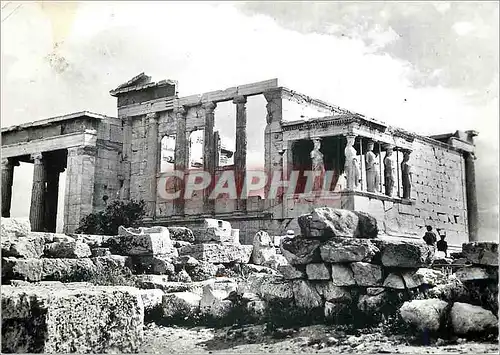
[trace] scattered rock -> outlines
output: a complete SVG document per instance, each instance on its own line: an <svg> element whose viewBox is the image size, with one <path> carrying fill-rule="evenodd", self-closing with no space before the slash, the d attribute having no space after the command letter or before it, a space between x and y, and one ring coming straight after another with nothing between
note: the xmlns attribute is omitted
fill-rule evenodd
<svg viewBox="0 0 500 355"><path fill-rule="evenodd" d="M400 290L404 290L406 287L405 288L405 283L400 275L394 273L390 273L385 279L382 287L396 289Z"/></svg>
<svg viewBox="0 0 500 355"><path fill-rule="evenodd" d="M313 263L311 264L307 264L306 267L306 273L309 280L329 280L331 277L330 272L330 268L327 264L321 263Z"/></svg>
<svg viewBox="0 0 500 355"><path fill-rule="evenodd" d="M173 241L182 242L194 243L195 242L195 238L193 233L191 229L184 227L177 227L173 226L175 227L168 227L169 233L170 233L170 237Z"/></svg>
<svg viewBox="0 0 500 355"><path fill-rule="evenodd" d="M248 278L249 284L249 290L255 292L262 298L267 301L278 300L284 300L288 301L293 299L293 291L290 283L283 279L282 277L269 275L259 274L255 274Z"/></svg>
<svg viewBox="0 0 500 355"><path fill-rule="evenodd" d="M323 305L321 296L313 285L309 282L305 280L296 280L292 282L292 288L294 297L295 305L300 308L305 309L311 309L320 307Z"/></svg>
<svg viewBox="0 0 500 355"><path fill-rule="evenodd" d="M300 236L297 236L293 238L283 238L281 245L281 250L282 254L291 265L303 265L307 264L321 261L320 252L320 241L305 238Z"/></svg>
<svg viewBox="0 0 500 355"><path fill-rule="evenodd" d="M422 285L426 285L434 287L440 285L447 283L448 278L445 274L440 271L427 268L420 268L413 274L413 278L417 280Z"/></svg>
<svg viewBox="0 0 500 355"><path fill-rule="evenodd" d="M302 235L308 238L321 238L340 237L351 238L356 237L356 233L359 218L354 212L347 210L337 209L326 207L321 207L319 208L315 208L312 213L299 216L298 221Z"/></svg>
<svg viewBox="0 0 500 355"><path fill-rule="evenodd" d="M137 289L129 287L82 287L53 289L49 287L20 287L2 286L2 352L43 353L99 353L118 352L129 353L138 352L143 338L143 323L144 313L142 301Z"/></svg>
<svg viewBox="0 0 500 355"><path fill-rule="evenodd" d="M368 240L347 238L336 238L323 243L320 248L321 259L326 262L335 263L341 263L363 261L370 262L375 255L379 250L375 245Z"/></svg>
<svg viewBox="0 0 500 355"><path fill-rule="evenodd" d="M192 280L190 276L187 272L187 271L183 269L175 275L171 276L171 279L174 281L186 283L188 283L192 282Z"/></svg>
<svg viewBox="0 0 500 355"><path fill-rule="evenodd" d="M405 241L396 241L380 240L374 239L373 242L381 251L381 261L384 267L415 268L424 267L431 264L433 254L433 250L424 243Z"/></svg>
<svg viewBox="0 0 500 355"><path fill-rule="evenodd" d="M197 236L197 243L209 243L232 244L236 244L232 235L231 234L231 230L226 230L220 227L208 227L202 231Z"/></svg>
<svg viewBox="0 0 500 355"><path fill-rule="evenodd" d="M377 221L374 217L369 214L365 212L359 211L352 211L357 215L358 219L358 227L355 234L357 238L376 238L378 234L378 230Z"/></svg>
<svg viewBox="0 0 500 355"><path fill-rule="evenodd" d="M343 287L335 286L332 281L324 281L322 282L316 282L314 285L319 294L327 301L335 303L344 302L344 303L349 302L353 299L350 292L348 288Z"/></svg>
<svg viewBox="0 0 500 355"><path fill-rule="evenodd" d="M5 257L30 258L39 258L43 255L45 243L45 240L43 236L35 236L31 235L31 233L29 237L18 237L7 239L2 233L2 256Z"/></svg>
<svg viewBox="0 0 500 355"><path fill-rule="evenodd" d="M3 218L2 216L0 229L2 240L17 239L15 238L27 237L31 231L31 226L30 222L28 218Z"/></svg>
<svg viewBox="0 0 500 355"><path fill-rule="evenodd" d="M210 315L212 317L217 319L221 319L228 315L232 307L232 301L224 299L230 294L224 290L218 289L214 289L213 284L207 284L203 289L203 294L200 301L200 310L202 314Z"/></svg>
<svg viewBox="0 0 500 355"><path fill-rule="evenodd" d="M351 270L352 268L354 278L358 286L378 286L382 285L383 279L381 266L363 262L355 262L350 264Z"/></svg>
<svg viewBox="0 0 500 355"><path fill-rule="evenodd" d="M463 282L481 280L498 279L498 270L491 270L481 267L475 266L470 267L465 267L457 270L455 274L458 279Z"/></svg>
<svg viewBox="0 0 500 355"><path fill-rule="evenodd" d="M288 265L288 262L284 256L279 254L276 254L272 256L267 260L262 265L270 268L276 270L281 266L284 265Z"/></svg>
<svg viewBox="0 0 500 355"><path fill-rule="evenodd" d="M452 327L455 334L462 335L466 335L470 333L478 333L492 330L498 326L498 320L492 312L481 307L465 303L455 302L452 307L450 314Z"/></svg>
<svg viewBox="0 0 500 355"><path fill-rule="evenodd" d="M186 270L189 275L193 281L202 281L210 279L216 277L217 272L218 268L214 264L203 261L194 266L186 266Z"/></svg>
<svg viewBox="0 0 500 355"><path fill-rule="evenodd" d="M237 262L245 264L250 261L253 246L245 245L231 245L209 244L200 244L196 245L191 245L179 249L179 255L189 255L200 261L204 261L215 264L223 263L224 264Z"/></svg>
<svg viewBox="0 0 500 355"><path fill-rule="evenodd" d="M258 231L254 237L253 244L253 250L251 259L253 264L262 265L274 256L276 255L276 249L273 244L271 239L267 232L263 231Z"/></svg>
<svg viewBox="0 0 500 355"><path fill-rule="evenodd" d="M110 249L108 248L101 247L97 247L92 249L91 248L92 257L100 257L107 256L111 255Z"/></svg>
<svg viewBox="0 0 500 355"><path fill-rule="evenodd" d="M200 307L201 296L190 292L177 292L173 293L168 293L163 296L162 303L163 313L164 317L169 318L190 318L198 314Z"/></svg>
<svg viewBox="0 0 500 355"><path fill-rule="evenodd" d="M139 295L140 293L144 306L145 313L146 312L151 312L159 307L161 307L162 303L163 295L165 294L163 290L157 289L142 289L144 290L139 290Z"/></svg>
<svg viewBox="0 0 500 355"><path fill-rule="evenodd" d="M463 302L468 300L470 296L468 290L461 281L457 279L455 275L452 275L445 284L441 284L428 290L426 296L430 298L438 298L448 302Z"/></svg>
<svg viewBox="0 0 500 355"><path fill-rule="evenodd" d="M145 256L166 255L176 256L178 251L174 248L170 238L168 228L159 226L147 228L141 227L136 229L134 228L127 228L120 226L118 231L119 236L110 238L106 243L113 254L126 255L141 255Z"/></svg>
<svg viewBox="0 0 500 355"><path fill-rule="evenodd" d="M462 252L465 258L469 261L474 264L492 266L498 266L498 242L471 242L469 243L462 243Z"/></svg>
<svg viewBox="0 0 500 355"><path fill-rule="evenodd" d="M170 255L135 255L130 257L130 267L133 271L134 274L144 274L173 275L175 274L175 268L173 262L174 256Z"/></svg>
<svg viewBox="0 0 500 355"><path fill-rule="evenodd" d="M291 265L281 265L278 267L278 271L282 274L284 278L289 280L300 279L304 279L306 278L305 267L298 265L297 266Z"/></svg>
<svg viewBox="0 0 500 355"><path fill-rule="evenodd" d="M261 273L265 274L276 275L277 273L275 270L265 266L250 264L243 264L242 263L241 268L243 274Z"/></svg>
<svg viewBox="0 0 500 355"><path fill-rule="evenodd" d="M45 245L44 254L46 257L53 258L84 258L88 257L92 255L90 248L87 244L80 242L56 242Z"/></svg>
<svg viewBox="0 0 500 355"><path fill-rule="evenodd" d="M388 300L387 294L384 291L375 295L371 295L367 294L365 295L361 295L358 300L357 307L359 310L367 315L372 316L378 314L380 314L382 309Z"/></svg>
<svg viewBox="0 0 500 355"><path fill-rule="evenodd" d="M267 308L267 304L265 301L261 300L252 300L247 303L246 307L248 312L250 316L256 319L260 319L265 315Z"/></svg>
<svg viewBox="0 0 500 355"><path fill-rule="evenodd" d="M334 286L352 286L356 285L356 281L354 277L353 273L350 267L344 265L338 264L332 264L331 269L331 274L332 282Z"/></svg>
<svg viewBox="0 0 500 355"><path fill-rule="evenodd" d="M333 321L337 322L337 321L342 319L344 314L348 312L349 310L349 305L345 303L341 303L333 302L326 301L324 307L324 315L326 320L329 321Z"/></svg>
<svg viewBox="0 0 500 355"><path fill-rule="evenodd" d="M101 247L101 246L105 240L106 241L113 236L94 235L80 234L74 234L70 236L76 241L84 243L88 245L92 248L96 248Z"/></svg>
<svg viewBox="0 0 500 355"><path fill-rule="evenodd" d="M442 300L434 299L429 299L427 300L415 300L404 303L400 310L400 314L404 321L415 326L422 331L437 331L440 327L445 314L445 310L448 304Z"/></svg>

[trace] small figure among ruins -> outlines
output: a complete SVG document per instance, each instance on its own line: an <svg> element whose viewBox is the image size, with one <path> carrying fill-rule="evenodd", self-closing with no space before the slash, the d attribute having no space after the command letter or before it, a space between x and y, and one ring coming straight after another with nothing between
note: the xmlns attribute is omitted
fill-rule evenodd
<svg viewBox="0 0 500 355"><path fill-rule="evenodd" d="M321 143L320 139L313 139L314 147L310 154L312 162L312 171L317 175L314 181L313 187L312 191L317 191L321 190L321 185L322 179L324 175L325 170L324 165L323 155L320 151Z"/></svg>
<svg viewBox="0 0 500 355"><path fill-rule="evenodd" d="M346 185L347 190L352 190L357 188L359 183L360 176L359 171L355 148L353 147L355 139L355 136L347 136L347 143L346 147L344 151L345 157L345 169L344 167L347 182Z"/></svg>
<svg viewBox="0 0 500 355"><path fill-rule="evenodd" d="M386 153L386 155L384 159L384 176L385 194L388 196L392 196L393 192L394 184L394 172L395 174L394 161L392 156L393 154L393 149L392 147L388 147Z"/></svg>
<svg viewBox="0 0 500 355"><path fill-rule="evenodd" d="M435 246L435 244L437 240L436 235L432 230L432 226L429 225L425 227L427 231L424 236L423 239L426 243L427 245L431 246Z"/></svg>
<svg viewBox="0 0 500 355"><path fill-rule="evenodd" d="M378 175L377 158L374 152L373 153L374 143L369 141L365 158L366 168L367 190L369 192L378 192L378 188L379 182Z"/></svg>
<svg viewBox="0 0 500 355"><path fill-rule="evenodd" d="M406 199L410 199L411 197L412 174L412 168L410 163L409 162L410 155L411 153L410 151L406 151L403 156L403 160L401 164L402 180L403 195L402 198Z"/></svg>
<svg viewBox="0 0 500 355"><path fill-rule="evenodd" d="M446 234L444 233L442 234L440 234L440 239L441 240L437 241L437 249L438 253L443 254L445 255L439 255L445 258L447 257L447 253L448 245L446 241L445 242Z"/></svg>

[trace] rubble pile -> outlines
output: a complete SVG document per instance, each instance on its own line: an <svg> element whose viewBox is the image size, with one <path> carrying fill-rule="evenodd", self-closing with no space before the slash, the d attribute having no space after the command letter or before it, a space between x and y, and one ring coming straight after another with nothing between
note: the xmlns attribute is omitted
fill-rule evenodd
<svg viewBox="0 0 500 355"><path fill-rule="evenodd" d="M9 286L2 287L2 351L7 352L136 352L141 341L143 322L195 324L219 323L224 324L264 322L291 326L313 322L346 323L361 327L393 318L423 332L446 332L465 336L495 331L498 307L498 243L465 243L461 254L454 258L440 260L437 265L444 265L454 272L450 275L433 267L433 250L421 241L400 240L379 236L376 219L364 213L324 207L297 218L302 234L272 237L262 230L256 234L252 245L240 245L238 231L225 221L206 218L204 229L195 233L184 227L119 228L118 236L69 235L30 232L29 221L2 218L2 283ZM41 325L34 330L32 324Z"/></svg>

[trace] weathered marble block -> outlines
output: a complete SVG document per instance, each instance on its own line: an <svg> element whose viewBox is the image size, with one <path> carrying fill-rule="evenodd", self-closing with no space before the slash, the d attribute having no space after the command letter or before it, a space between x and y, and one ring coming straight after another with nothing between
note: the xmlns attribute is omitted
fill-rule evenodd
<svg viewBox="0 0 500 355"><path fill-rule="evenodd" d="M116 237L110 238L107 242L108 246L113 254L126 255L166 255L170 254L175 255L177 252L173 245L169 235L169 231L166 227L136 228L125 228L120 226L118 231L119 235Z"/></svg>
<svg viewBox="0 0 500 355"><path fill-rule="evenodd" d="M137 289L130 287L91 287L85 285L81 287L43 287L31 286L21 287L3 286L1 291L2 295L2 351L24 353L77 353L138 352L143 338L143 324L144 312L142 299Z"/></svg>
<svg viewBox="0 0 500 355"><path fill-rule="evenodd" d="M28 218L1 218L0 230L2 241L7 239L23 237L27 237L31 230L30 222Z"/></svg>
<svg viewBox="0 0 500 355"><path fill-rule="evenodd" d="M498 266L498 243L492 242L472 242L470 243L464 243L462 246L462 252L465 258L469 261L474 264L492 266Z"/></svg>
<svg viewBox="0 0 500 355"><path fill-rule="evenodd" d="M373 239L372 241L381 253L381 261L383 266L388 267L413 268L425 267L431 264L434 253L434 250L424 243L423 242L382 240Z"/></svg>
<svg viewBox="0 0 500 355"><path fill-rule="evenodd" d="M56 242L45 245L44 256L52 258L83 258L91 256L91 251L90 246L82 242Z"/></svg>
<svg viewBox="0 0 500 355"><path fill-rule="evenodd" d="M5 238L2 234L2 256L5 257L32 258L38 258L42 256L44 252L45 240L43 236L29 236L25 237Z"/></svg>
<svg viewBox="0 0 500 355"><path fill-rule="evenodd" d="M195 242L195 238L193 233L192 230L186 227L181 227L173 226L168 228L170 234L170 238L173 240L186 242L193 243Z"/></svg>
<svg viewBox="0 0 500 355"><path fill-rule="evenodd" d="M204 244L197 244L183 247L179 249L179 255L189 255L200 261L204 261L216 264L222 264L235 262L244 263L248 263L250 259L253 248L251 245L238 245Z"/></svg>
<svg viewBox="0 0 500 355"><path fill-rule="evenodd" d="M340 263L364 261L370 262L375 255L380 251L370 240L355 238L335 238L323 243L320 247L320 253L322 261L333 263Z"/></svg>

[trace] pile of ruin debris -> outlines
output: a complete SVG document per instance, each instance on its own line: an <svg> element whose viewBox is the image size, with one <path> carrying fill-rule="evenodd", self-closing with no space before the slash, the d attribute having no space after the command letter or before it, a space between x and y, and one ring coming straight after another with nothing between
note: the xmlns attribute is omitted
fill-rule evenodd
<svg viewBox="0 0 500 355"><path fill-rule="evenodd" d="M263 230L255 235L253 245L240 245L238 231L225 221L206 219L204 228L196 232L181 226L128 228L120 227L118 236L72 235L31 232L28 220L2 218L2 352L59 352L138 352L141 348L145 323L203 325L264 323L277 327L291 327L313 323L340 324L362 327L388 322L399 326L401 331L448 337L455 336L467 337L498 336L498 243L484 242L464 243L461 252L440 260L434 260L434 249L419 240L398 240L379 235L376 219L366 213L322 207L298 218L301 235L271 236Z"/></svg>

